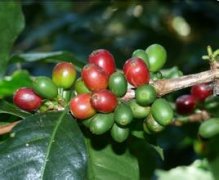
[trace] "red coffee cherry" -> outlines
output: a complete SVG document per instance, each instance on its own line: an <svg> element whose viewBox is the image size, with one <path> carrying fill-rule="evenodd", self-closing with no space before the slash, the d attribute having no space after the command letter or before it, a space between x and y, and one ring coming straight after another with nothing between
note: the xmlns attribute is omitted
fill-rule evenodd
<svg viewBox="0 0 219 180"><path fill-rule="evenodd" d="M108 75L104 72L102 68L101 68L95 64L87 64L87 66L86 64L82 70L81 75L81 76L85 84L89 89L93 91L97 91L102 89L106 89L108 85Z"/></svg>
<svg viewBox="0 0 219 180"><path fill-rule="evenodd" d="M93 63L97 65L103 69L108 75L110 75L114 72L116 71L116 67L114 58L112 54L107 50L103 49L99 49L94 51L89 55L88 61L89 63Z"/></svg>
<svg viewBox="0 0 219 180"><path fill-rule="evenodd" d="M105 89L103 90L101 90L94 93L93 94L91 98L91 103L94 108L98 111L104 113L108 113L114 111L115 107L116 109L117 104L117 100L116 96L110 91Z"/></svg>
<svg viewBox="0 0 219 180"><path fill-rule="evenodd" d="M91 95L90 93L86 93L84 94L80 94L71 99L70 104L70 111L73 116L77 119L81 120L86 119L94 115L96 111L95 110L92 106L90 101L91 99Z"/></svg>
<svg viewBox="0 0 219 180"><path fill-rule="evenodd" d="M197 101L196 103L196 98L192 95L181 95L183 96L179 96L176 100L176 109L179 114L189 114L193 112L195 108Z"/></svg>
<svg viewBox="0 0 219 180"><path fill-rule="evenodd" d="M41 106L42 102L42 101L41 97L36 94L35 93L31 88L29 88L23 87L25 88L21 88L16 91L13 98L13 101L15 105L24 110L31 112L36 110Z"/></svg>
<svg viewBox="0 0 219 180"><path fill-rule="evenodd" d="M150 74L147 66L142 59L141 59L137 57L133 57L129 59L124 63L123 70L125 75L128 82L135 87L137 87L144 84L148 84L150 79Z"/></svg>
<svg viewBox="0 0 219 180"><path fill-rule="evenodd" d="M213 94L213 90L212 86L207 83L201 83L203 84L198 84L193 86L191 89L191 93L197 100L202 102L209 96Z"/></svg>

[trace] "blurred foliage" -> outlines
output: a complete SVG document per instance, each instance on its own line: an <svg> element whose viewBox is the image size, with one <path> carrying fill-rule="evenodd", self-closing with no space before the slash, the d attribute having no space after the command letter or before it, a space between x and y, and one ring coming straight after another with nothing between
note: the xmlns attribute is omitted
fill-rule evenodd
<svg viewBox="0 0 219 180"><path fill-rule="evenodd" d="M201 60L201 56L206 53L206 46L210 44L213 48L217 48L219 33L219 3L215 1L202 1L188 0L182 1L178 0L174 1L168 1L148 0L147 2L137 1L111 1L105 2L99 1L69 2L71 1L55 2L39 2L32 0L25 0L22 4L23 11L26 18L26 26L25 30L18 40L14 50L15 52L24 51L57 51L61 50L70 51L76 55L81 61L86 61L89 54L93 49L105 48L111 51L116 58L116 63L120 68L125 60L130 57L133 51L138 48L144 49L149 45L153 43L160 43L166 47L168 54L168 62L165 67L178 66L185 74L196 72L208 68L207 63Z"/></svg>

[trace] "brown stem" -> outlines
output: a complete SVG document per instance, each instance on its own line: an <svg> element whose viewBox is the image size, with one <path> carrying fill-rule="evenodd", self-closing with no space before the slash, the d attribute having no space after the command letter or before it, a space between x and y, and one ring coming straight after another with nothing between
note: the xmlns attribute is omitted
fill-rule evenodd
<svg viewBox="0 0 219 180"><path fill-rule="evenodd" d="M172 124L173 125L177 126L181 126L185 123L190 122L190 123L195 122L199 122L209 119L210 117L209 113L207 111L203 110L203 111L198 112L190 115L186 117L186 121L183 121L179 119L174 120Z"/></svg>
<svg viewBox="0 0 219 180"><path fill-rule="evenodd" d="M190 87L197 84L202 83L214 82L217 86L214 87L215 94L219 94L219 83L217 79L219 78L219 62L215 61L211 64L211 69L207 71L202 72L195 74L187 75L180 77L172 79L166 79L158 80L150 83L155 87L157 94L159 97L175 91L189 87ZM134 98L135 94L133 89L130 89L127 93L122 99L126 101Z"/></svg>
<svg viewBox="0 0 219 180"><path fill-rule="evenodd" d="M152 84L155 88L158 96L162 96L175 91L189 87L190 87L197 84L202 83L212 82L215 78L215 77L219 75L219 72L211 70L207 71L205 71L200 73L183 76L178 78L170 79L159 80L152 83Z"/></svg>
<svg viewBox="0 0 219 180"><path fill-rule="evenodd" d="M0 135L2 135L10 132L15 125L21 121L15 121L17 122L13 122L7 125L0 126Z"/></svg>

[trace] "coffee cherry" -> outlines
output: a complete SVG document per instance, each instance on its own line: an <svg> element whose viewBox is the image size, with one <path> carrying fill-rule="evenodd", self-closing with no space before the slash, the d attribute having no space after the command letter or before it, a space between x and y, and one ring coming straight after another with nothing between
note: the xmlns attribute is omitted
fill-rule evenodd
<svg viewBox="0 0 219 180"><path fill-rule="evenodd" d="M135 99L131 99L133 100L129 101L128 105L129 105L132 111L133 115L134 118L139 119L146 118L148 115L150 111L150 107L148 106L142 106L137 103Z"/></svg>
<svg viewBox="0 0 219 180"><path fill-rule="evenodd" d="M41 106L42 102L42 101L41 97L36 94L35 93L31 88L19 88L15 93L13 97L13 101L15 105L24 110L31 112L36 110Z"/></svg>
<svg viewBox="0 0 219 180"><path fill-rule="evenodd" d="M98 114L96 114L94 118L91 120L90 125L89 127L91 132L94 134L99 135L103 134L109 130L113 126L114 122L113 113L104 114L100 113Z"/></svg>
<svg viewBox="0 0 219 180"><path fill-rule="evenodd" d="M101 68L95 64L86 64L82 70L81 74L82 80L83 80L85 84L88 88L89 89L93 91L97 91L102 89L106 89L108 85L108 75L104 72L102 68Z"/></svg>
<svg viewBox="0 0 219 180"><path fill-rule="evenodd" d="M89 93L90 92L86 85L85 84L81 77L80 77L75 81L74 88L77 93L78 94Z"/></svg>
<svg viewBox="0 0 219 180"><path fill-rule="evenodd" d="M200 126L199 129L199 134L202 136L200 137L207 138L211 138L217 135L218 133L219 135L219 119L217 118L210 118L212 119L208 119L208 120L203 122Z"/></svg>
<svg viewBox="0 0 219 180"><path fill-rule="evenodd" d="M192 86L191 91L191 95L193 95L197 100L202 102L209 96L213 94L213 90L211 86L207 83L201 83L203 84L199 84Z"/></svg>
<svg viewBox="0 0 219 180"><path fill-rule="evenodd" d="M148 119L145 119L143 123L144 131L149 134L151 134L146 131L149 130L149 132L155 133L162 132L160 131L164 130L164 126L160 125L154 118L152 115L153 114L149 114L147 118Z"/></svg>
<svg viewBox="0 0 219 180"><path fill-rule="evenodd" d="M125 141L128 137L129 136L129 132L130 132L128 127L122 127L118 126L115 122L111 130L111 136L113 139L114 140L119 143L121 143Z"/></svg>
<svg viewBox="0 0 219 180"><path fill-rule="evenodd" d="M172 108L169 102L166 100L162 98L160 98L155 100L151 107L151 113L153 117L160 125L165 126L171 123L172 122L174 113Z"/></svg>
<svg viewBox="0 0 219 180"><path fill-rule="evenodd" d="M137 87L144 84L148 84L150 79L150 74L147 66L143 61L143 60L137 57L133 57L133 58L128 59L125 63L123 67L123 70L125 75L128 82L135 87Z"/></svg>
<svg viewBox="0 0 219 180"><path fill-rule="evenodd" d="M149 104L153 103L156 98L156 91L154 87L150 85L141 85L143 86L139 86L136 90L135 94L136 102L141 105L144 106L151 105Z"/></svg>
<svg viewBox="0 0 219 180"><path fill-rule="evenodd" d="M77 119L81 120L89 118L95 114L96 112L94 108L92 106L90 101L91 99L91 94L87 93L83 94L78 95L71 99L70 104L70 111L73 116Z"/></svg>
<svg viewBox="0 0 219 180"><path fill-rule="evenodd" d="M113 112L117 105L117 100L116 96L110 91L105 89L104 90L96 91L96 92L92 94L91 101L92 106L99 112L106 113Z"/></svg>
<svg viewBox="0 0 219 180"><path fill-rule="evenodd" d="M128 84L126 79L123 73L119 72L115 72L110 76L109 81L109 88L117 97L121 97L124 96L127 91L127 86Z"/></svg>
<svg viewBox="0 0 219 180"><path fill-rule="evenodd" d="M151 72L155 72L161 69L164 65L166 63L167 55L166 51L164 47L158 44L153 44L149 46L146 50L146 52L149 58L149 68Z"/></svg>
<svg viewBox="0 0 219 180"><path fill-rule="evenodd" d="M149 60L148 56L145 51L141 49L139 49L135 50L132 54L132 57L137 57L143 60L149 69Z"/></svg>
<svg viewBox="0 0 219 180"><path fill-rule="evenodd" d="M54 83L49 77L43 76L38 76L40 77L36 77L33 82L33 88L36 93L42 97L48 99L53 99L57 97L58 93L58 89L56 85Z"/></svg>
<svg viewBox="0 0 219 180"><path fill-rule="evenodd" d="M104 49L100 49L93 51L89 56L88 61L89 63L93 63L97 65L103 69L105 73L106 72L109 76L110 75L114 72L116 71L116 67L114 58L112 54L108 51Z"/></svg>
<svg viewBox="0 0 219 180"><path fill-rule="evenodd" d="M56 65L53 70L52 75L52 79L54 83L55 83L57 87L67 89L71 88L76 78L76 71L74 65L71 63L66 62L62 62L57 64Z"/></svg>
<svg viewBox="0 0 219 180"><path fill-rule="evenodd" d="M179 114L189 114L193 112L195 108L197 102L196 101L195 97L192 95L181 95L183 96L179 96L176 100L176 109Z"/></svg>
<svg viewBox="0 0 219 180"><path fill-rule="evenodd" d="M115 121L118 125L125 126L131 123L133 119L133 114L131 109L130 106L124 103L120 103L116 108L114 112L114 119Z"/></svg>
<svg viewBox="0 0 219 180"><path fill-rule="evenodd" d="M94 118L96 114L95 115L90 117L90 118L85 119L81 121L80 120L81 124L83 124L85 127L90 128L90 124L91 122Z"/></svg>

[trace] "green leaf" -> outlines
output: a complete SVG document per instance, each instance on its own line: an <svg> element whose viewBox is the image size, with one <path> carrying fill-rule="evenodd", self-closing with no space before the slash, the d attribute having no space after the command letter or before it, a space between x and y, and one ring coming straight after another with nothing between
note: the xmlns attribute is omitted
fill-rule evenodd
<svg viewBox="0 0 219 180"><path fill-rule="evenodd" d="M158 145L149 144L149 146L151 146L159 155L162 160L164 160L164 153L163 148L162 148Z"/></svg>
<svg viewBox="0 0 219 180"><path fill-rule="evenodd" d="M14 1L11 1L7 2L2 2L0 8L0 37L1 41L0 52L0 79L2 78L6 70L8 61L9 61L9 54L13 44L17 37L23 29L24 27L24 18L22 12L20 3Z"/></svg>
<svg viewBox="0 0 219 180"><path fill-rule="evenodd" d="M17 125L13 130L8 140L0 144L0 175L1 179L8 180L14 179L19 180L29 179L33 180L46 179L65 179L84 180L86 175L87 159L86 149L81 132L76 122L72 117L72 116L64 111L65 112L52 112L30 116Z"/></svg>
<svg viewBox="0 0 219 180"><path fill-rule="evenodd" d="M141 177L140 179L149 180L153 175L154 171L157 166L157 162L161 161L160 160L160 157L154 149L151 144L150 144L144 139L140 139L133 136L129 139L129 148L132 154L137 158L139 166L139 170ZM153 140L153 137L149 137L152 138Z"/></svg>
<svg viewBox="0 0 219 180"><path fill-rule="evenodd" d="M90 180L118 180L116 179L123 180L138 180L139 178L139 172L137 159L130 153L128 149L123 149L125 150L121 152L117 152L113 147L111 143L103 147L98 147L92 144L91 140L87 140L87 147L89 155L88 178ZM121 144L116 144L117 147L121 146Z"/></svg>
<svg viewBox="0 0 219 180"><path fill-rule="evenodd" d="M57 51L55 52L45 52L31 53L19 54L12 56L11 60L10 58L10 63L14 63L19 62L23 63L24 62L30 62L43 61L56 63L62 61L68 61L73 63L78 69L78 70L82 70L80 69L86 64L82 61L81 61L74 57L74 55L69 52L63 51Z"/></svg>
<svg viewBox="0 0 219 180"><path fill-rule="evenodd" d="M26 71L15 71L11 76L7 76L3 78L5 79L0 80L0 98L2 97L9 96L13 95L13 94L18 88L23 87L31 87L32 85L32 81L28 72Z"/></svg>
<svg viewBox="0 0 219 180"><path fill-rule="evenodd" d="M2 100L0 100L0 113L4 113L9 114L23 118L30 116L31 114L25 111L24 111L12 104Z"/></svg>

